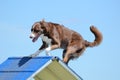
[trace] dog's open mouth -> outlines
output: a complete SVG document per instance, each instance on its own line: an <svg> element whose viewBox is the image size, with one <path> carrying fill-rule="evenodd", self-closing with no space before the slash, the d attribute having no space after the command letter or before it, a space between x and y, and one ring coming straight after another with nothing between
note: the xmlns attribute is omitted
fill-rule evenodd
<svg viewBox="0 0 120 80"><path fill-rule="evenodd" d="M40 35L34 36L35 35L30 35L30 37L32 40L32 42L34 42L38 39Z"/></svg>
<svg viewBox="0 0 120 80"><path fill-rule="evenodd" d="M32 42L36 42L39 36L39 35L35 37L32 39Z"/></svg>
<svg viewBox="0 0 120 80"><path fill-rule="evenodd" d="M33 37L32 42L34 42L39 38L34 38Z"/></svg>

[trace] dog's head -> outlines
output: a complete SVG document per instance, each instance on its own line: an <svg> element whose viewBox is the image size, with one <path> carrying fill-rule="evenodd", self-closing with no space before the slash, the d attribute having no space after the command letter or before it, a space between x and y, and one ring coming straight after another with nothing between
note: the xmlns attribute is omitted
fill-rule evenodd
<svg viewBox="0 0 120 80"><path fill-rule="evenodd" d="M46 25L44 24L48 24L43 20L42 21L34 23L31 29L31 32L30 37L34 43L35 42L37 40L42 33L43 35L46 30Z"/></svg>

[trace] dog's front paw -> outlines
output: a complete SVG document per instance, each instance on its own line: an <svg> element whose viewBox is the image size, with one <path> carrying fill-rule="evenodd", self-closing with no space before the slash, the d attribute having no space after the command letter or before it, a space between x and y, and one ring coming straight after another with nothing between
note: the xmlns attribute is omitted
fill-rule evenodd
<svg viewBox="0 0 120 80"><path fill-rule="evenodd" d="M35 57L39 54L32 54L28 57Z"/></svg>

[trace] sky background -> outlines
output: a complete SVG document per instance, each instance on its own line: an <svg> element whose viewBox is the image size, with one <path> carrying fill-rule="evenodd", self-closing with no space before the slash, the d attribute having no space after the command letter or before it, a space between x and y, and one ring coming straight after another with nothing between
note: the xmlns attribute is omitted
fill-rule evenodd
<svg viewBox="0 0 120 80"><path fill-rule="evenodd" d="M32 24L37 21L44 19L48 22L53 22L61 24L80 33L83 37L85 40L92 41L94 40L94 35L91 33L89 28L91 24L95 25L102 33L103 35L103 39L102 43L98 47L88 48L86 50L82 56L75 60L69 62L69 66L79 75L85 80L120 80L120 27L120 0L18 0L0 0L0 55L1 53L0 59L0 63L1 63L7 59L8 57L12 57L27 56L35 52L41 45L41 39L34 43L33 44L30 38L29 40L30 31ZM58 49L50 52L52 55L60 57L62 60L62 49ZM45 56L45 52L43 52L38 56Z"/></svg>

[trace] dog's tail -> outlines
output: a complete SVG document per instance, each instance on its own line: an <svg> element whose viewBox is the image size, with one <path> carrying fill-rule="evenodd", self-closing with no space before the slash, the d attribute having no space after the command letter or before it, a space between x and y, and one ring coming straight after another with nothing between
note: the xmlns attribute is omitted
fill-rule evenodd
<svg viewBox="0 0 120 80"><path fill-rule="evenodd" d="M95 38L96 39L92 42L86 41L85 39L85 43L86 47L93 47L99 45L102 41L103 37L101 33L97 28L92 25L91 27L90 25L90 29L93 34L94 34Z"/></svg>

